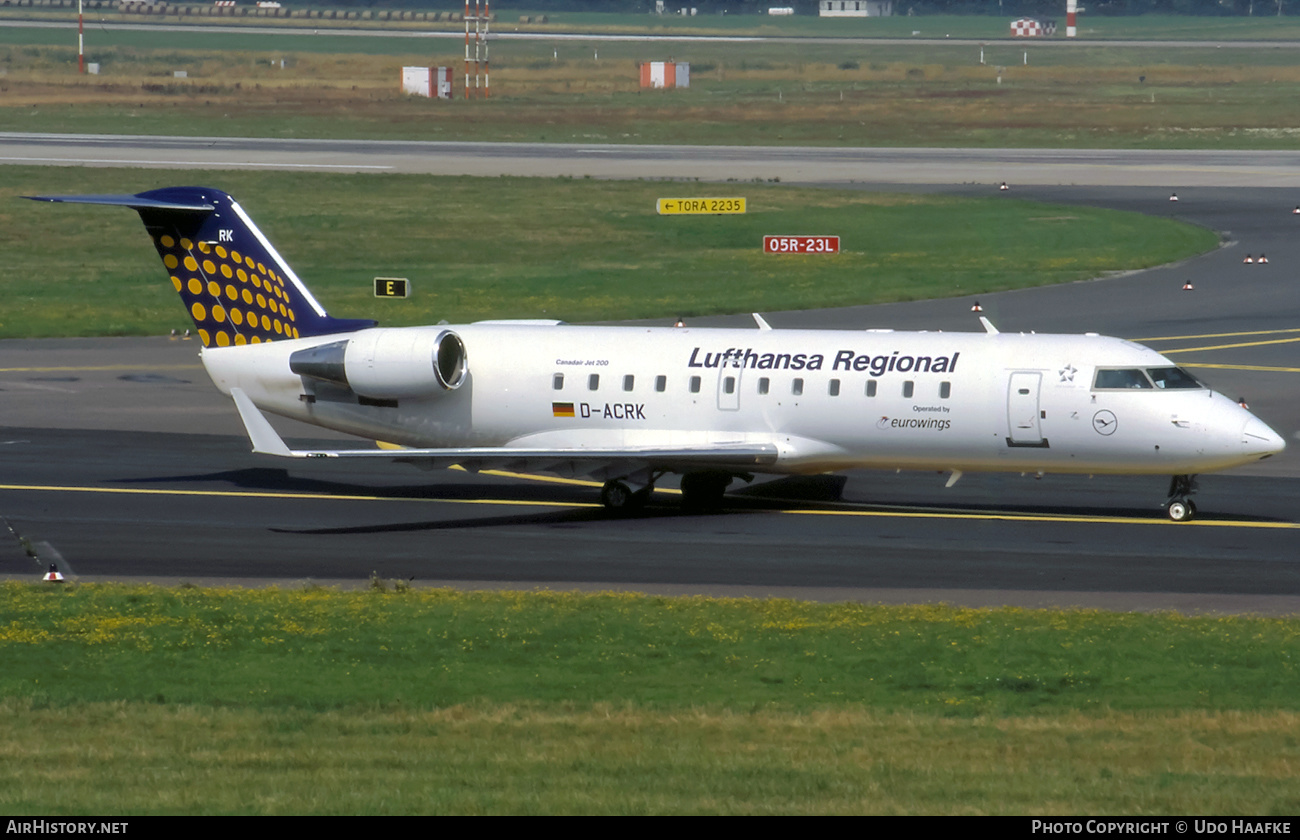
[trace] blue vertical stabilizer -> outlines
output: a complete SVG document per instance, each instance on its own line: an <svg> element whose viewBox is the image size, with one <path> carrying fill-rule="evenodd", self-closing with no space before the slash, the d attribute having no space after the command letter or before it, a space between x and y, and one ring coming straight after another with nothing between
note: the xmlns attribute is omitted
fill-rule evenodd
<svg viewBox="0 0 1300 840"><path fill-rule="evenodd" d="M194 322L204 346L228 346L349 332L376 325L371 319L335 319L328 314L235 200L220 190L204 187L169 187L133 195L28 196L34 200L133 207L139 213L175 287Z"/></svg>

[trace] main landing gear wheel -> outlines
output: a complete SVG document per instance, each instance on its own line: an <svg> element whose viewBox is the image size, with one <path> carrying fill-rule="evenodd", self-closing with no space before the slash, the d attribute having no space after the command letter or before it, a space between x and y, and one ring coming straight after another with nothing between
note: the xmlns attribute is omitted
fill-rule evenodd
<svg viewBox="0 0 1300 840"><path fill-rule="evenodd" d="M640 511L646 504L654 487L648 486L639 491L633 491L629 485L619 480L610 480L603 485L601 493L601 501L605 508L612 513L625 514Z"/></svg>

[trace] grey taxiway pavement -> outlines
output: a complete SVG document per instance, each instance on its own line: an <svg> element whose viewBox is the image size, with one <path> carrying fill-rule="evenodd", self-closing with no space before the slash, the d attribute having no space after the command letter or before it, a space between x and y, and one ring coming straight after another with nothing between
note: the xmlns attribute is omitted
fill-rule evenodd
<svg viewBox="0 0 1300 840"><path fill-rule="evenodd" d="M1300 187L1300 151L947 149L698 146L655 146L624 144L588 144L496 143L94 135L0 132L0 163L58 165L206 169L272 169L462 175L563 176L605 178L655 178L715 181L773 181L809 183L984 184L1107 186L1146 186L1182 189L1193 187Z"/></svg>
<svg viewBox="0 0 1300 840"><path fill-rule="evenodd" d="M968 476L949 490L936 474L854 473L835 504L819 482L775 482L736 493L724 513L681 516L670 492L641 519L609 520L599 510L597 487L509 476L424 473L399 465L373 465L359 471L322 463L289 464L250 455L233 407L207 383L192 343L159 338L0 342L0 457L5 465L0 512L23 538L46 542L79 575L116 577L365 580L369 574L471 585L617 586L638 589L898 601L939 600L970 604L1082 605L1143 609L1300 612L1300 561L1294 556L1300 483L1293 450L1246 470L1201 479L1201 520L1178 526L1160 518L1163 478ZM1162 184L1111 186L1116 172L1096 186L1014 182L1009 194L1040 201L1096 204L1176 216L1223 232L1224 247L1183 264L1085 283L981 297L984 312L1003 330L1094 331L1144 340L1231 395L1245 397L1258 414L1293 442L1300 419L1298 297L1292 267L1300 264L1296 195L1284 187L1177 186L1178 202ZM767 313L773 327L976 329L970 298L817 312ZM906 189L986 193L995 187L950 177L958 154L930 164L933 178ZM0 547L0 569L25 576L38 571L15 539ZM1121 172L1159 165L1141 155L1110 152ZM1215 185L1236 179L1240 171L1209 157ZM285 435L320 439L320 429L284 424ZM1267 266L1241 261L1262 251L1270 257ZM747 317L708 321L752 327Z"/></svg>
<svg viewBox="0 0 1300 840"><path fill-rule="evenodd" d="M1292 40L1198 40L1042 39L1030 43L1018 38L985 39L940 37L932 31L904 38L704 34L675 34L670 32L629 34L544 32L518 32L499 26L490 36L493 41L529 40L551 42L574 41L602 42L699 43L779 43L813 45L838 44L883 44L980 46L1001 42L1047 49L1066 49L1107 48L1155 50L1170 48L1300 49L1300 42ZM172 23L155 22L115 23L98 20L93 27L102 31L156 31L224 35L272 35L282 39L313 38L323 35L362 38L433 39L461 40L466 36L455 28L435 29L389 29L377 27L352 28L327 25L323 28L279 25L221 25L210 20ZM0 27L71 30L77 27L77 23L64 21L0 20Z"/></svg>

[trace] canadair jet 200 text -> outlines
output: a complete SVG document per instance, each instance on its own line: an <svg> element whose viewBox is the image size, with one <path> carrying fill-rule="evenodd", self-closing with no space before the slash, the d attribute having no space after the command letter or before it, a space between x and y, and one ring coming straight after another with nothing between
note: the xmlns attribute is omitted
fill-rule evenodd
<svg viewBox="0 0 1300 840"><path fill-rule="evenodd" d="M1172 476L1166 510L1174 521L1193 517L1194 475L1264 459L1284 449L1283 439L1252 414L1145 346L1099 335L1001 335L985 321L985 333L773 330L757 315L758 330L570 326L557 321L493 321L429 327L378 328L372 321L331 318L233 198L215 188L175 187L128 195L33 197L39 200L122 206L138 211L202 339L201 359L218 388L232 397L257 452L296 458L386 458L435 466L536 471L601 479L603 503L611 509L636 508L665 474L680 474L684 503L697 508L716 504L731 481L758 473L808 474L859 468L950 470L952 483L965 471L1157 474ZM399 445L399 449L294 450L286 446L261 411Z"/></svg>

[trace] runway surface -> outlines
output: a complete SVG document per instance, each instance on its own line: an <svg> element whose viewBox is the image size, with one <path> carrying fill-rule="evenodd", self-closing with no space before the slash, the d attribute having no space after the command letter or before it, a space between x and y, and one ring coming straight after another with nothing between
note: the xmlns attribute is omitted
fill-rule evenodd
<svg viewBox="0 0 1300 840"><path fill-rule="evenodd" d="M1177 526L1159 517L1166 481L1161 478L967 476L949 491L936 474L855 473L848 478L842 505L816 501L824 488L778 482L733 495L725 512L703 516L681 515L670 492L639 520L607 520L592 486L371 465L361 471L332 464L292 464L250 455L232 405L209 385L190 344L162 339L0 342L0 457L5 465L0 512L24 539L47 542L77 575L163 579L316 580L364 582L370 575L469 585L593 587L868 600L1281 612L1300 612L1300 562L1294 557L1300 484L1294 449L1249 471L1202 477L1199 521ZM1097 204L1175 215L1225 232L1226 247L1183 265L1087 283L983 297L984 312L1003 330L1094 331L1146 340L1231 396L1245 396L1258 414L1292 441L1300 423L1294 266L1300 264L1294 191L1280 188L1179 188L1176 203L1163 188L1104 186L1013 186L1013 195L1037 200ZM768 313L774 327L976 329L968 299L806 313ZM0 569L31 577L36 567L13 538L3 541ZM909 187L950 192L988 192L985 185ZM321 431L286 423L283 434L319 438ZM1245 252L1269 254L1268 266L1241 263ZM1113 153L1121 166L1138 165L1129 153ZM715 321L753 326L742 318Z"/></svg>
<svg viewBox="0 0 1300 840"><path fill-rule="evenodd" d="M772 181L829 184L869 183L949 185L1010 183L1015 185L1148 186L1177 190L1198 187L1300 187L1300 151L1131 150L935 149L707 146L655 146L624 144L493 143L192 137L158 137L0 132L0 163L198 169L270 169L496 176L501 175L612 178L654 178L714 181Z"/></svg>
<svg viewBox="0 0 1300 840"><path fill-rule="evenodd" d="M815 45L849 44L981 46L993 43L1013 43L1017 45L1058 49L1111 47L1140 49L1191 48L1300 49L1300 42L1293 40L1248 40L1244 39L1194 40L1040 39L1027 44L1024 39L1008 37L988 39L936 37L934 30L926 30L925 35L902 38L650 33L629 34L544 32L514 32L500 26L490 33L490 40L619 42L680 43L774 43ZM276 25L227 25L197 20L184 23L114 23L98 20L93 22L94 28L103 31L150 31L250 35L273 35L281 38L330 36L413 39L441 39L464 40L465 32L453 29L420 29L348 28L322 24L322 28ZM75 29L78 24L72 22L3 20L0 27L51 29Z"/></svg>

